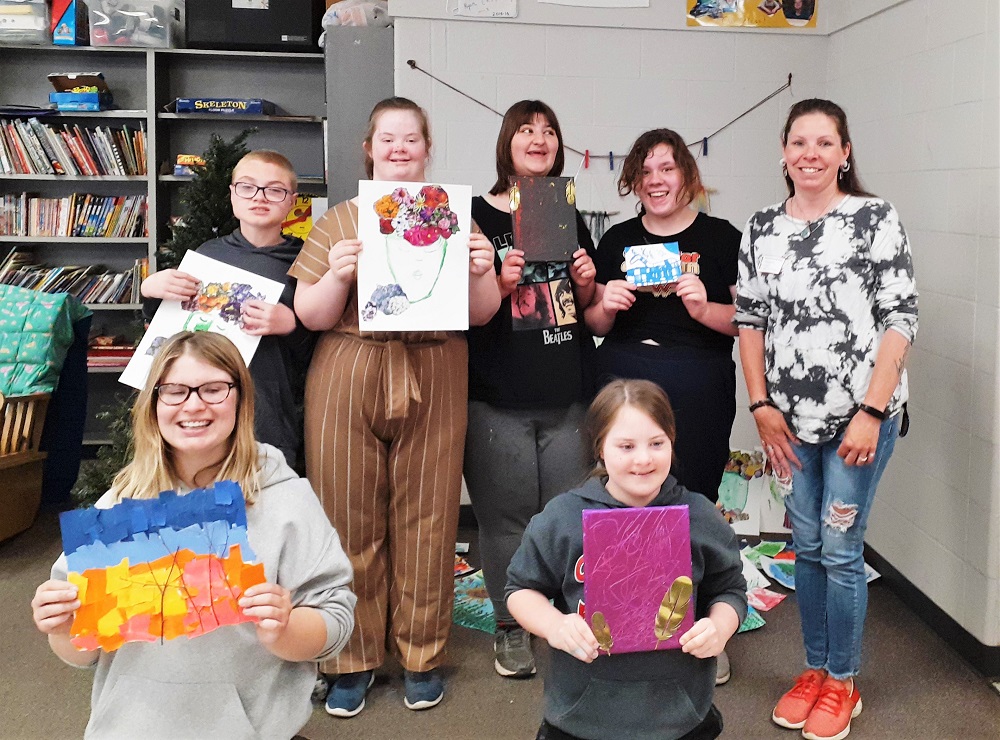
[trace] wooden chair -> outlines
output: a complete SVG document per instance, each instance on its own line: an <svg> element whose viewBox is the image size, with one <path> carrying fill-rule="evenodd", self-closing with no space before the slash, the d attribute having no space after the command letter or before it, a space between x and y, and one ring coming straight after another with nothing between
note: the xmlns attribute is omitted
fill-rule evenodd
<svg viewBox="0 0 1000 740"><path fill-rule="evenodd" d="M0 541L9 538L29 528L37 515L41 500L43 462L48 454L39 451L43 425L50 394L44 393L6 397L0 392Z"/></svg>

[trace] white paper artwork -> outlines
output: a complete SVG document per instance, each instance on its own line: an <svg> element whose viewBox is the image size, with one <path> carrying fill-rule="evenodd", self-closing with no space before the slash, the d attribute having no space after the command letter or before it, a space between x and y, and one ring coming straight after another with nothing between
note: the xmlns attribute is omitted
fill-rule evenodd
<svg viewBox="0 0 1000 740"><path fill-rule="evenodd" d="M199 279L201 283L198 294L188 301L166 300L162 301L134 354L120 377L120 382L138 389L144 386L155 355L161 345L179 331L212 331L225 335L236 346L247 365L251 362L260 340L260 336L250 335L243 331L242 308L246 300L257 299L276 305L284 288L283 284L188 250L177 268Z"/></svg>
<svg viewBox="0 0 1000 740"><path fill-rule="evenodd" d="M444 185L424 183L370 181L359 181L358 209L358 235L363 245L358 262L359 323L361 331L418 331L463 330L468 328L469 259L468 240L471 222L471 187L462 185Z"/></svg>

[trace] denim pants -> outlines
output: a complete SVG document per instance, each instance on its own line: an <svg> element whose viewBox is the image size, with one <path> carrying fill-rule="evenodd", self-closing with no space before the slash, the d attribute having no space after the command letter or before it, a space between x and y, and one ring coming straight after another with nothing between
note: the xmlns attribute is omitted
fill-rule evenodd
<svg viewBox="0 0 1000 740"><path fill-rule="evenodd" d="M873 463L865 466L848 466L837 454L844 433L827 442L818 444L802 443L795 451L803 469L793 468L792 493L784 500L792 527L796 554L795 585L802 626L807 665L814 669L825 669L834 678L843 679L856 675L860 668L863 627L867 608L867 587L863 558L864 536L877 485L892 453L899 428L900 414L882 422Z"/></svg>

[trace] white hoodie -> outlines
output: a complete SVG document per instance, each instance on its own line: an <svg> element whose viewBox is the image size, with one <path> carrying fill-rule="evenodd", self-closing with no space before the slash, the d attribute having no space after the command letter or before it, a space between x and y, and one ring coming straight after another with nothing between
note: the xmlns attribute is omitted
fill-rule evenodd
<svg viewBox="0 0 1000 740"><path fill-rule="evenodd" d="M92 712L84 737L91 738L253 738L291 738L308 720L312 712L310 697L316 678L315 662L288 662L273 655L258 642L253 623L223 627L194 639L182 637L160 643L128 642L115 652L100 652L92 692ZM259 561L264 563L266 580L290 589L293 605L318 608L327 625L327 640L316 660L332 657L344 647L353 629L356 598L349 588L353 575L350 563L309 483L295 474L275 447L259 444L261 490L255 504L247 507L248 539ZM66 560L63 554L52 568L52 578L66 580ZM109 508L115 501L106 493L96 506Z"/></svg>

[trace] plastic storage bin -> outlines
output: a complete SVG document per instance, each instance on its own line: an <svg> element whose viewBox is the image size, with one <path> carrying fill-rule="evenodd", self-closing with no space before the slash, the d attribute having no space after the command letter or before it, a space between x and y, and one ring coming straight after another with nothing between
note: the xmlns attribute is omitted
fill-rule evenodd
<svg viewBox="0 0 1000 740"><path fill-rule="evenodd" d="M30 44L47 45L51 44L48 3L44 0L0 0L0 44Z"/></svg>
<svg viewBox="0 0 1000 740"><path fill-rule="evenodd" d="M91 0L89 8L90 42L94 46L167 47L183 46L184 22L183 3L172 0L131 0L126 4L104 0Z"/></svg>

